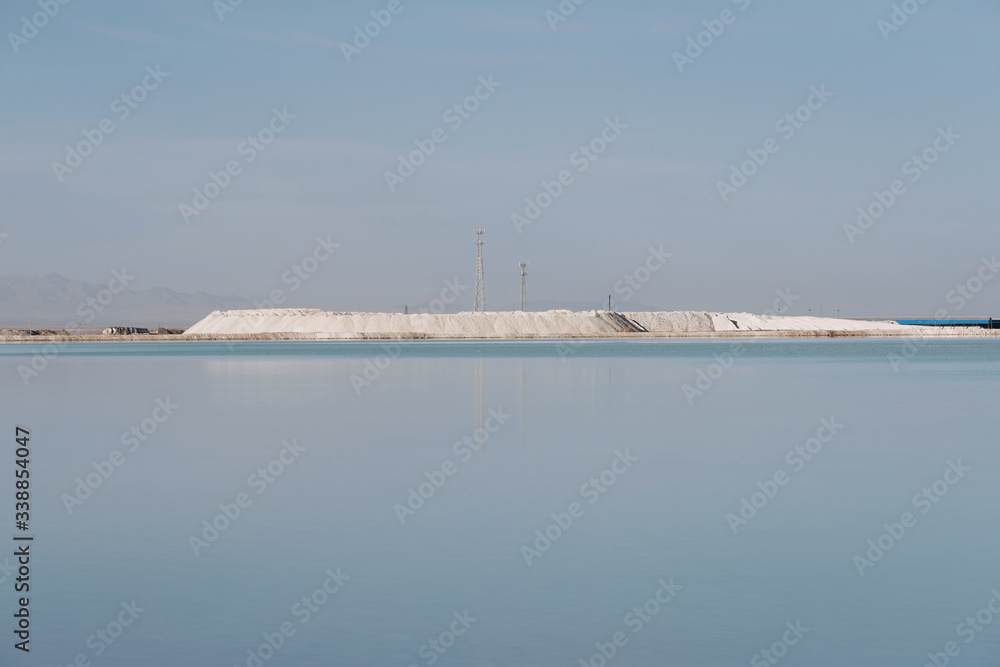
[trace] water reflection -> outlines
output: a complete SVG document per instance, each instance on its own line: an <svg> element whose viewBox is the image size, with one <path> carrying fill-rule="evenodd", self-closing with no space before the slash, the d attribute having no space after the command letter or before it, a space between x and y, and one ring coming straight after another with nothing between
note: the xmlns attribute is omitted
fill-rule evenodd
<svg viewBox="0 0 1000 667"><path fill-rule="evenodd" d="M893 373L885 357L899 342L848 344L819 341L752 348L692 407L680 390L719 348L707 345L619 350L605 343L600 354L582 348L564 361L553 346L491 348L488 356L408 348L358 391L351 381L381 349L377 344L336 355L323 348L279 348L271 355L62 356L29 387L2 385L5 411L38 434L33 476L39 536L37 606L38 650L20 665L71 664L95 629L133 597L149 611L99 658L102 665L245 664L247 653L337 566L352 579L281 648L273 664L425 664L418 649L466 608L479 620L436 664L578 664L623 626L623 617L670 577L684 588L615 658L622 664L746 664L790 620L812 629L782 664L917 664L953 637L955 625L982 606L995 582L1000 539L989 510L1000 501L1000 451L992 445L1000 371L996 344L929 346L900 373ZM851 558L911 506L911 497L938 476L949 458L960 458L973 469L862 579ZM815 433L819 419L833 416L845 429L735 536L724 518L786 464L786 453ZM60 499L121 446L121 435L150 415L157 399L168 396L181 407L70 515ZM192 554L188 539L244 491L253 499L201 556ZM584 511L529 568L519 551L576 501ZM456 456L453 443L483 427L497 407L513 417L489 438L490 456ZM259 496L246 481L276 458L289 438L306 448ZM591 505L579 490L611 465L620 450L639 460ZM393 509L448 461L456 467L403 525ZM998 649L996 634L985 633L962 652L967 664L981 664ZM20 358L4 352L0 371L14 378ZM2 646L0 664L16 664L9 646Z"/></svg>

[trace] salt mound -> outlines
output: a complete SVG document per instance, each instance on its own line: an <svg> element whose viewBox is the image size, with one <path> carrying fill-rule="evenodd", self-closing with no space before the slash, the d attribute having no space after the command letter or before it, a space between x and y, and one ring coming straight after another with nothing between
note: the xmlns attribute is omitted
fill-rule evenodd
<svg viewBox="0 0 1000 667"><path fill-rule="evenodd" d="M638 331L673 333L713 332L718 330L715 325L713 314L705 312L693 311L684 311L662 312L650 312L622 313L636 326Z"/></svg>
<svg viewBox="0 0 1000 667"><path fill-rule="evenodd" d="M331 312L315 309L268 309L264 310L216 311L187 330L184 334L229 334L304 333L327 334L336 338L428 335L438 337L512 338L517 337L554 337L562 335L611 335L638 330L619 313L600 311L575 312L567 310L537 312L485 312L449 314L391 314L383 313Z"/></svg>
<svg viewBox="0 0 1000 667"><path fill-rule="evenodd" d="M748 330L753 331L860 331L883 330L906 331L910 329L893 321L852 320L835 318L777 316L757 315L745 313L719 314L716 318L716 331Z"/></svg>
<svg viewBox="0 0 1000 667"><path fill-rule="evenodd" d="M312 334L329 338L447 337L456 338L520 338L574 336L610 336L632 333L674 334L749 331L887 331L919 334L920 328L903 326L894 322L862 321L831 318L771 316L742 313L716 313L697 311L620 313L603 311L582 311L556 310L540 312L466 312L454 314L411 314L332 312L315 309L263 309L255 310L215 311L186 331L184 335Z"/></svg>

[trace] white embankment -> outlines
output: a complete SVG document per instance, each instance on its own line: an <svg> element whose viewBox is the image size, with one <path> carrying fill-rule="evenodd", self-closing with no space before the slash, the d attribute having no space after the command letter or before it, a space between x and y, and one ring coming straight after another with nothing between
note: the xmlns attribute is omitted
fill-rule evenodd
<svg viewBox="0 0 1000 667"><path fill-rule="evenodd" d="M795 332L824 331L911 335L931 333L922 327L903 326L893 322L837 319L833 318L768 316L743 313L719 313L692 311L619 313L615 312L554 310L541 312L466 312L454 314L408 314L332 312L315 309L265 309L259 310L215 311L186 331L184 335L255 335L312 334L327 338L408 338L412 337L457 338L522 338L576 336L609 336L638 333L661 334L690 334L724 332Z"/></svg>

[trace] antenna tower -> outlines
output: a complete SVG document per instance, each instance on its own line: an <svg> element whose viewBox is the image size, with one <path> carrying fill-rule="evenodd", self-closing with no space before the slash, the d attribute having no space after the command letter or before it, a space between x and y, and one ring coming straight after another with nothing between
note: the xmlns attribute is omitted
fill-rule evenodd
<svg viewBox="0 0 1000 667"><path fill-rule="evenodd" d="M519 262L521 282L521 290L520 309L522 312L526 311L526 298L525 277L527 274L525 269L529 264L525 262Z"/></svg>
<svg viewBox="0 0 1000 667"><path fill-rule="evenodd" d="M477 253L476 276L474 307L474 312L485 312L485 298L484 275L482 253L483 239L484 229L478 229L476 232L476 242Z"/></svg>

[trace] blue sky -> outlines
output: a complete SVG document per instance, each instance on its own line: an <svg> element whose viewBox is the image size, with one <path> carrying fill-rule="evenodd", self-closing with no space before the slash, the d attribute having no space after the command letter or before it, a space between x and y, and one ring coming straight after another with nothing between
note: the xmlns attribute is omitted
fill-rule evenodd
<svg viewBox="0 0 1000 667"><path fill-rule="evenodd" d="M986 0L928 1L885 38L878 22L892 20L893 2L849 0L836 3L741 0L655 2L587 0L553 30L547 17L560 2L400 0L400 11L349 61L340 47L390 4L389 0L340 3L246 0L220 18L211 0L122 2L70 0L27 40L22 21L40 11L38 1L11 0L0 6L0 67L6 95L0 110L0 188L5 206L0 222L0 274L64 276L103 283L121 266L138 276L133 286L234 294L261 301L280 288L287 304L342 310L392 310L429 304L454 277L466 287L450 310L472 309L476 227L486 228L487 307L516 308L519 260L529 262L529 302L600 306L612 292L623 311L632 303L661 309L764 310L784 288L797 297L789 312L841 311L844 315L1000 314L1000 285L988 282L959 310L946 296L1000 249L996 233L1000 47L995 39L1000 7ZM384 176L439 127L447 139L393 192ZM844 228L899 178L907 189L853 244ZM566 169L573 182L520 234L511 219ZM779 148L724 202L717 185L771 137ZM200 214L185 220L179 209L232 160L240 170ZM61 182L54 166L106 117L115 127ZM615 117L627 128L582 172L570 159ZM296 289L281 277L315 251L318 236L341 245ZM296 116L249 163L239 145L267 127L275 108ZM958 138L912 183L902 169L949 127ZM726 10L731 22L680 72L673 58ZM786 139L774 124L807 102L815 85L833 93ZM626 300L620 286L661 245L672 257ZM443 113L476 91L480 77L500 84L454 129ZM122 119L112 105L158 66L167 75Z"/></svg>

